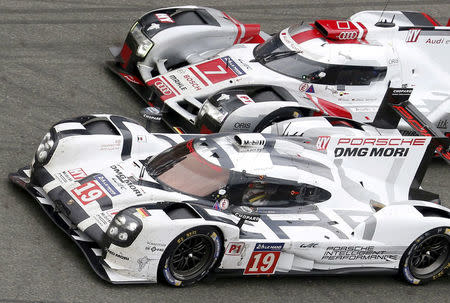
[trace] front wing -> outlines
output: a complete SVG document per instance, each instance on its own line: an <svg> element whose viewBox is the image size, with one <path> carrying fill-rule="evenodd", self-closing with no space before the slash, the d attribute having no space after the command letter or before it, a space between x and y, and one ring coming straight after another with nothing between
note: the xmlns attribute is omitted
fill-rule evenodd
<svg viewBox="0 0 450 303"><path fill-rule="evenodd" d="M103 261L103 249L87 235L76 228L64 214L58 210L58 208L55 204L47 195L41 187L36 186L30 182L30 167L25 167L17 171L19 172L9 174L9 179L15 184L27 191L38 203L54 223L66 234L72 239L81 250L92 268L99 277L108 282L115 284L146 283L153 282L139 279L130 280L130 277L122 277L113 272Z"/></svg>

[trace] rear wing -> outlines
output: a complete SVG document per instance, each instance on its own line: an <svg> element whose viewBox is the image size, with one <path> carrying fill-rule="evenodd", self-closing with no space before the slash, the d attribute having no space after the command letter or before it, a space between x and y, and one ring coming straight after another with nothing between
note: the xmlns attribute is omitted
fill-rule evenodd
<svg viewBox="0 0 450 303"><path fill-rule="evenodd" d="M379 109L373 122L373 126L380 128L388 128L392 129L397 127L401 118L406 121L417 134L419 136L431 137L431 140L418 168L411 187L411 191L418 190L426 172L427 167L434 156L435 152L439 153L446 163L450 165L450 153L449 148L450 142L450 138L448 138L420 112L409 100L412 90L411 88L393 88L389 87L384 97Z"/></svg>

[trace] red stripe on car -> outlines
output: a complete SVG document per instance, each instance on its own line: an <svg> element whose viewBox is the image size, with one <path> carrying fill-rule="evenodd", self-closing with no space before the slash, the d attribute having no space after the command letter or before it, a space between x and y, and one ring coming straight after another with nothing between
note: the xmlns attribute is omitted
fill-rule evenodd
<svg viewBox="0 0 450 303"><path fill-rule="evenodd" d="M132 52L132 51L126 43L125 42L120 53L120 56L123 62L122 63L122 68L126 69L127 66L131 56Z"/></svg>
<svg viewBox="0 0 450 303"><path fill-rule="evenodd" d="M258 24L244 24L245 33L243 38L241 39L241 43L247 43L253 39L254 37L259 35L260 31L260 25Z"/></svg>
<svg viewBox="0 0 450 303"><path fill-rule="evenodd" d="M224 12L223 11L224 16L234 24L236 25L237 29L237 35L233 44L237 44L239 41L241 36L242 30L239 22Z"/></svg>
<svg viewBox="0 0 450 303"><path fill-rule="evenodd" d="M325 109L328 114L332 116L341 117L345 118L352 119L352 115L351 114L348 110L343 107L333 103L320 98L317 98L320 105Z"/></svg>
<svg viewBox="0 0 450 303"><path fill-rule="evenodd" d="M313 29L296 34L292 36L292 38L296 43L300 44L307 41L317 38L323 38L323 36L317 29L313 28Z"/></svg>
<svg viewBox="0 0 450 303"><path fill-rule="evenodd" d="M194 70L191 66L189 69L195 76L196 77L206 86L210 85Z"/></svg>
<svg viewBox="0 0 450 303"><path fill-rule="evenodd" d="M440 24L430 16L427 14L422 12L421 14L433 25L436 26L440 26Z"/></svg>

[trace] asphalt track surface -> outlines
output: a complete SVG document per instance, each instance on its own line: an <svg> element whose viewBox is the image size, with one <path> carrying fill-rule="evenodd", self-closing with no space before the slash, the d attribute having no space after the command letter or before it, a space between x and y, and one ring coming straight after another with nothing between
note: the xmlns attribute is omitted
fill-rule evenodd
<svg viewBox="0 0 450 303"><path fill-rule="evenodd" d="M89 113L111 113L124 115L142 121L138 113L142 105L129 89L105 69L104 61L110 58L107 46L121 43L135 18L152 9L163 6L195 4L215 7L227 12L242 22L262 24L263 31L272 33L301 20L307 22L317 18L342 18L364 9L383 9L385 0L365 1L310 0L252 1L225 0L218 2L206 1L178 2L174 1L64 0L0 0L0 135L0 302L263 302L450 302L449 276L424 287L411 287L391 277L375 276L301 277L239 278L223 278L182 289L176 289L161 285L114 286L104 282L95 275L79 250L48 218L33 199L8 182L7 173L29 163L40 140L50 125L62 119ZM444 25L450 15L450 0L391 0L388 9L426 11ZM450 170L440 161L434 161L426 176L425 189L439 193L446 206L450 206Z"/></svg>

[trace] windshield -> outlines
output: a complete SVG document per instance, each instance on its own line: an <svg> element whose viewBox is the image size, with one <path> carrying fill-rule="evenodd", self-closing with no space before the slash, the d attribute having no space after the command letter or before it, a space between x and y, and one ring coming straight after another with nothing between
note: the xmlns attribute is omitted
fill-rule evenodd
<svg viewBox="0 0 450 303"><path fill-rule="evenodd" d="M297 52L289 50L280 39L280 34L276 34L264 43L256 47L254 51L255 60L268 68L281 74L301 80L303 82L314 84L335 85L369 85L374 81L382 81L386 75L387 67L360 66L328 64L308 59Z"/></svg>
<svg viewBox="0 0 450 303"><path fill-rule="evenodd" d="M223 187L227 184L229 177L229 170L211 163L201 156L196 150L202 148L201 143L196 140L191 140L179 144L154 157L147 165L146 169L150 176L151 176L159 182L179 192L191 195L203 197L207 196Z"/></svg>

